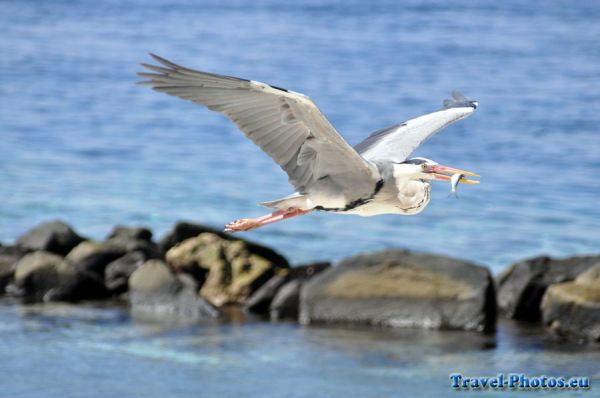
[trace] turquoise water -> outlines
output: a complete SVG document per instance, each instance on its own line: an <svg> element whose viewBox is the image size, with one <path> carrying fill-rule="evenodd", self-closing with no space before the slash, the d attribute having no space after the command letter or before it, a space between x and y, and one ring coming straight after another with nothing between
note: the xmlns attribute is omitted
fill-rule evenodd
<svg viewBox="0 0 600 398"><path fill-rule="evenodd" d="M497 271L514 260L543 253L564 256L598 251L599 224L600 122L600 4L596 1L529 1L375 2L322 0L305 2L115 1L2 1L0 5L0 242L10 242L35 223L54 218L66 219L83 234L100 239L117 223L146 225L160 235L180 218L220 226L241 216L257 216L265 212L255 204L290 193L285 174L220 115L133 84L150 51L192 67L264 81L309 94L352 145L374 130L437 109L453 88L481 102L476 113L431 140L417 153L451 166L481 173L482 185L461 187L458 199L448 198L449 186L437 184L431 206L416 217L387 216L364 218L317 214L276 224L242 236L276 247L294 263L318 259L337 259L357 252L392 247L438 252L480 262ZM484 337L466 333L305 328L286 323L230 322L193 325L149 324L131 319L125 309L63 306L26 307L0 302L0 395L14 397L56 397L121 396L139 397L437 397L461 395L450 390L449 374L494 375L500 371L555 375L586 375L600 381L599 351L557 344L533 327L522 329L503 321L496 336ZM477 396L519 396L511 391L495 394L481 391ZM529 395L568 396L573 394L536 392Z"/></svg>
<svg viewBox="0 0 600 398"><path fill-rule="evenodd" d="M102 238L115 223L144 224L161 234L180 218L221 226L241 216L259 216L266 211L255 204L291 193L285 174L222 116L134 84L139 62L147 62L151 51L192 67L260 80L309 94L352 145L374 130L439 108L452 89L459 89L481 103L475 115L447 129L417 152L441 163L481 173L482 185L461 187L458 199L448 197L449 185L437 183L431 206L417 217L389 216L366 218L316 214L244 234L249 238L276 246L294 262L338 258L361 251L397 247L448 254L492 266L496 271L514 260L542 253L564 256L598 251L600 209L596 204L599 196L600 102L600 4L595 1L516 2L464 1L442 2L362 2L310 1L306 3L153 1L48 2L3 1L0 16L0 187L0 241L10 242L35 223L52 218L66 219L85 235Z"/></svg>

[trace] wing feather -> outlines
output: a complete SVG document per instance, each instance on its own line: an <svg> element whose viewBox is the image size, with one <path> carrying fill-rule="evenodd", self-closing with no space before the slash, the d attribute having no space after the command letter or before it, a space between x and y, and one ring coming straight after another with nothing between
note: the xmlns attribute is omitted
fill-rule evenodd
<svg viewBox="0 0 600 398"><path fill-rule="evenodd" d="M455 90L452 94L454 100L444 100L444 109L424 115L390 127L379 130L373 133L363 141L353 148L366 159L373 161L387 160L399 163L404 161L419 147L440 130L455 122L468 117L477 107L479 103L470 100Z"/></svg>
<svg viewBox="0 0 600 398"><path fill-rule="evenodd" d="M372 191L374 181L377 177L376 167L362 157L344 140L310 99L302 94L271 86L260 82L198 71L181 66L158 56L150 54L160 65L142 64L149 72L141 72L137 75L150 80L139 83L146 85L151 85L154 90L183 98L205 106L211 110L221 112L229 118L253 141L285 170L293 186L301 193L306 193L322 176L328 176L342 186L346 186L348 191L340 194L352 193L359 196ZM299 159L300 152L305 154ZM324 156L330 160L324 161ZM354 199L349 194L349 200Z"/></svg>

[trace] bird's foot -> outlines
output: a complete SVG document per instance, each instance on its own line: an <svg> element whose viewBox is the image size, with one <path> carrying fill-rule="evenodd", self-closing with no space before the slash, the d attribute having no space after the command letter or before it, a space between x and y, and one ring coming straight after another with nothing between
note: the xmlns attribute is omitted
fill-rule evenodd
<svg viewBox="0 0 600 398"><path fill-rule="evenodd" d="M242 218L229 223L225 227L224 232L239 232L248 231L259 227L260 225L257 219L246 218Z"/></svg>
<svg viewBox="0 0 600 398"><path fill-rule="evenodd" d="M302 210L295 208L291 208L286 210L278 210L275 212L259 218L245 218L234 221L226 225L224 231L227 232L239 232L252 230L268 224L309 213L310 211Z"/></svg>

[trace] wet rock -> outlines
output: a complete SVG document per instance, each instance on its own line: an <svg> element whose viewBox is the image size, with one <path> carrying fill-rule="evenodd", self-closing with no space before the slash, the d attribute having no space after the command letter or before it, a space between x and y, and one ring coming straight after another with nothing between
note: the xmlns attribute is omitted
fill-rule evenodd
<svg viewBox="0 0 600 398"><path fill-rule="evenodd" d="M541 309L543 323L548 326L556 333L567 338L577 340L600 341L600 262L581 274L573 281L554 284L548 287L542 300Z"/></svg>
<svg viewBox="0 0 600 398"><path fill-rule="evenodd" d="M132 312L137 316L153 318L181 318L187 320L195 320L213 318L220 316L219 311L197 294L197 283L190 277L186 275L176 275L169 266L160 260L153 259L146 262L140 267L134 271L129 280L129 295Z"/></svg>
<svg viewBox="0 0 600 398"><path fill-rule="evenodd" d="M0 245L0 296L4 294L6 286L13 281L14 274L18 260L24 256L27 253L18 247L14 246L6 246Z"/></svg>
<svg viewBox="0 0 600 398"><path fill-rule="evenodd" d="M170 249L179 243L187 239L195 237L203 233L209 233L217 236L225 240L232 240L236 241L240 239L230 234L225 233L219 230L209 227L203 225L180 221L173 227L174 228L159 240L159 247L165 254ZM265 246L249 241L243 240L249 251L266 259L280 267L289 267L289 263L287 262L286 258L274 250Z"/></svg>
<svg viewBox="0 0 600 398"><path fill-rule="evenodd" d="M155 242L152 241L152 232L145 228L135 227L116 226L107 238L106 243L117 247L127 252L139 251L144 252L148 258L162 258L164 257L163 253Z"/></svg>
<svg viewBox="0 0 600 398"><path fill-rule="evenodd" d="M103 280L93 273L82 270L78 270L70 277L66 277L55 287L49 289L43 297L43 301L58 301L77 302L85 300L98 300L110 298L111 293L104 285Z"/></svg>
<svg viewBox="0 0 600 398"><path fill-rule="evenodd" d="M44 295L51 289L57 286L66 279L70 277L74 270L64 260L64 258L56 254L44 251L38 251L27 255L18 261L15 268L14 285L8 286L7 291L11 294L20 297L27 297L34 301L41 301Z"/></svg>
<svg viewBox="0 0 600 398"><path fill-rule="evenodd" d="M24 249L32 251L39 250L47 251L61 255L65 255L85 239L77 234L69 225L61 221L53 221L40 224L27 232L17 240L16 245Z"/></svg>
<svg viewBox="0 0 600 398"><path fill-rule="evenodd" d="M325 261L301 265L297 265L290 268L288 272L288 280L299 279L305 281L311 278L317 274L327 269L331 266L332 263Z"/></svg>
<svg viewBox="0 0 600 398"><path fill-rule="evenodd" d="M116 247L125 252L131 252L138 251L142 252L149 258L153 258L160 259L164 258L164 255L158 247L158 246L155 242L138 239L131 239L120 237L115 237L105 241L106 244Z"/></svg>
<svg viewBox="0 0 600 398"><path fill-rule="evenodd" d="M7 292L18 297L22 297L28 301L78 301L86 299L106 298L107 293L101 281L91 273L79 271L62 257L53 253L42 251L38 251L28 254L19 260L15 268L14 283L7 287Z"/></svg>
<svg viewBox="0 0 600 398"><path fill-rule="evenodd" d="M303 283L299 278L285 283L277 292L270 305L269 311L270 313L270 319L275 321L283 319L298 319L300 297L300 293Z"/></svg>
<svg viewBox="0 0 600 398"><path fill-rule="evenodd" d="M539 321L541 317L540 304L546 290L550 285L574 280L578 275L600 261L600 256L580 256L561 259L555 259L545 256L540 256L513 264L497 278L498 294L498 305L504 315L508 318L529 321Z"/></svg>
<svg viewBox="0 0 600 398"><path fill-rule="evenodd" d="M487 268L447 257L415 253L399 250L391 250L377 253L359 255L343 260L338 266L329 268L305 283L301 291L300 320L303 324L324 323L343 323L398 327L414 327L444 329L460 329L480 331L491 331L495 325L495 298L493 281Z"/></svg>
<svg viewBox="0 0 600 398"><path fill-rule="evenodd" d="M166 233L159 241L159 247L165 254L170 249L179 243L187 239L195 237L202 233L210 233L218 236L224 239L229 239L229 235L221 231L214 228L198 224L183 221L179 221L175 225L172 230Z"/></svg>
<svg viewBox="0 0 600 398"><path fill-rule="evenodd" d="M188 239L171 248L166 255L167 262L176 270L190 273L202 279L201 295L215 305L220 306L227 304L243 304L248 297L274 275L276 270L287 267L287 263L275 263L257 253L254 246L245 241L224 239L218 235L210 233L202 233L196 237Z"/></svg>
<svg viewBox="0 0 600 398"><path fill-rule="evenodd" d="M128 280L132 273L149 259L152 259L143 251L132 251L108 264L105 270L105 286L114 294L120 294L126 292L128 285Z"/></svg>
<svg viewBox="0 0 600 398"><path fill-rule="evenodd" d="M103 280L105 269L109 263L126 254L126 250L110 243L105 242L85 241L76 246L66 257L66 261L72 264L79 270L93 273Z"/></svg>
<svg viewBox="0 0 600 398"><path fill-rule="evenodd" d="M142 240L150 242L152 239L153 234L149 229L141 227L131 227L119 225L114 227L107 237L107 239Z"/></svg>
<svg viewBox="0 0 600 398"><path fill-rule="evenodd" d="M269 314L269 308L272 301L278 291L288 280L288 272L279 272L272 277L249 297L244 304L244 311L250 313L261 315L265 315Z"/></svg>
<svg viewBox="0 0 600 398"><path fill-rule="evenodd" d="M269 315L271 303L279 290L284 284L297 279L303 282L332 265L328 262L318 262L311 264L294 266L288 269L282 269L246 300L244 307L245 312L261 315Z"/></svg>

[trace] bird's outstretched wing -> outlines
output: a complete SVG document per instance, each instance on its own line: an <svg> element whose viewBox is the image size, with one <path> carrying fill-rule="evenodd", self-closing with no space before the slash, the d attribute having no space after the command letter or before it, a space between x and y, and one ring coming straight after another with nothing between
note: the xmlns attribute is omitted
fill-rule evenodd
<svg viewBox="0 0 600 398"><path fill-rule="evenodd" d="M404 122L375 132L354 147L365 159L373 161L378 160L386 160L396 162L403 162L420 146L436 133L449 125L470 115L477 107L478 103L469 99L458 92L453 90L452 95L453 99L445 99L443 109Z"/></svg>
<svg viewBox="0 0 600 398"><path fill-rule="evenodd" d="M141 64L154 73L141 72L137 75L150 80L139 83L150 85L154 90L162 92L204 105L210 109L224 114L236 124L246 135L275 161L288 174L291 184L301 193L305 193L309 187L321 178L327 176L333 180L351 177L355 181L372 181L374 166L361 157L337 132L313 102L305 95L259 82L193 70L180 66L155 55L150 55L163 66ZM367 191L372 190L372 186L364 186Z"/></svg>

